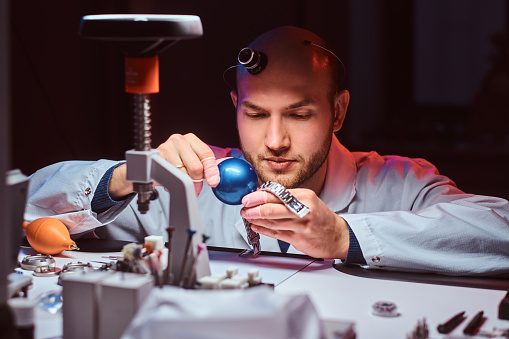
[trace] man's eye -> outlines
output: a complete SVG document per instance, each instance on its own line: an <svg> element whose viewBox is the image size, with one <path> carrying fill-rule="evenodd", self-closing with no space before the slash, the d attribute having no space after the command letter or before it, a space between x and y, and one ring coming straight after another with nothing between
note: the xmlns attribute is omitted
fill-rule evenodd
<svg viewBox="0 0 509 339"><path fill-rule="evenodd" d="M250 118L255 119L259 119L264 117L266 115L262 113L246 113L246 115Z"/></svg>
<svg viewBox="0 0 509 339"><path fill-rule="evenodd" d="M310 118L311 116L311 114L292 114L292 118L293 117L298 120L306 120Z"/></svg>

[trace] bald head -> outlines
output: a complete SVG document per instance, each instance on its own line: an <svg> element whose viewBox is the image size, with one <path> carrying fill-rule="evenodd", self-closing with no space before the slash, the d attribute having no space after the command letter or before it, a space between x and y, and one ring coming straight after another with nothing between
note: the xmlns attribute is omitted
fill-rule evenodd
<svg viewBox="0 0 509 339"><path fill-rule="evenodd" d="M250 43L249 47L267 56L266 68L255 74L249 73L245 67L237 67L237 91L230 92L232 101L236 108L237 126L241 146L244 156L254 167L261 182L268 181L275 181L289 188L302 187L312 189L318 194L322 189L327 168L327 159L334 133L340 130L345 117L349 101L349 91L337 92L337 81L333 83L331 79L333 74L337 75L337 61L333 54L314 44L329 48L324 41L311 32L293 27L281 27L265 33Z"/></svg>
<svg viewBox="0 0 509 339"><path fill-rule="evenodd" d="M314 45L315 44L325 48L331 50L329 44L324 40L312 32L300 28L289 26L285 26L276 28L266 32L258 37L247 46L253 49L266 54L268 59L266 68L259 74L254 75L249 73L246 68L242 67L237 68L237 82L248 81L252 77L258 77L263 78L269 83L279 80L291 81L292 77L301 76L311 79L315 78L321 73L326 73L329 85L331 99L336 94L339 88L338 66L338 62L335 56L321 48Z"/></svg>

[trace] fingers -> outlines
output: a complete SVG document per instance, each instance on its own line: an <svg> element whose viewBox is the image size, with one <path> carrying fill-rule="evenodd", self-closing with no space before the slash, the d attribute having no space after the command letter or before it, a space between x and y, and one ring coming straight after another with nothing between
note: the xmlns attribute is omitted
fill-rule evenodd
<svg viewBox="0 0 509 339"><path fill-rule="evenodd" d="M268 192L261 190L259 190L252 193L245 195L242 200L242 204L246 207L252 207L267 203L268 201Z"/></svg>
<svg viewBox="0 0 509 339"><path fill-rule="evenodd" d="M248 208L244 207L241 211L241 216L246 219L251 220L256 220L257 224L259 220L272 220L280 222L283 219L292 219L299 218L295 214L288 210L286 206L282 204L272 203L268 203Z"/></svg>
<svg viewBox="0 0 509 339"><path fill-rule="evenodd" d="M281 219L288 218L293 219L297 216L287 208L278 197L271 193L263 190L258 190L243 197L242 202L244 207L241 211L242 216L247 219Z"/></svg>
<svg viewBox="0 0 509 339"><path fill-rule="evenodd" d="M195 190L195 194L197 198L198 197L203 187L203 179L199 179L201 180L192 180L194 185Z"/></svg>
<svg viewBox="0 0 509 339"><path fill-rule="evenodd" d="M218 164L214 156L212 156L201 160L203 167L204 175L206 180L210 187L215 187L219 184L220 178Z"/></svg>
<svg viewBox="0 0 509 339"><path fill-rule="evenodd" d="M304 231L306 223L302 223L301 221L294 218L283 218L281 219L248 219L248 221L252 223L252 226L257 227L263 227L271 230L275 232L290 231L293 233L300 233ZM257 232L254 227L253 229L256 233Z"/></svg>
<svg viewBox="0 0 509 339"><path fill-rule="evenodd" d="M284 241L283 237L284 239L289 238L289 235L285 235L290 233L292 232L286 231L282 231L270 228L255 224L251 225L252 230L262 235L264 235L272 238L276 238Z"/></svg>
<svg viewBox="0 0 509 339"><path fill-rule="evenodd" d="M198 195L203 186L203 179L207 180L208 185L215 188L219 183L219 172L214 154L208 145L203 142L193 134L191 133L185 135L175 134L169 137L167 141L162 144L157 148L163 158L178 168L184 173L190 176L195 185L195 190Z"/></svg>
<svg viewBox="0 0 509 339"><path fill-rule="evenodd" d="M160 145L158 148L162 157L169 162L178 167L182 171L187 174L193 179L203 179L204 177L203 165L200 160L207 158L214 157L212 150L192 133L184 135L176 134L169 137L167 141Z"/></svg>
<svg viewBox="0 0 509 339"><path fill-rule="evenodd" d="M271 193L263 190L259 190L245 196L242 201L244 207L241 211L241 216L250 221L253 225L253 231L259 232L255 229L260 229L262 234L284 240L280 234L286 234L285 237L292 236L289 234L296 234L304 231L312 218L315 218L311 214L302 218L291 211L278 197ZM291 193L301 198L303 202L310 203L312 199L313 194L304 189L292 189ZM309 206L313 206L312 202Z"/></svg>
<svg viewBox="0 0 509 339"><path fill-rule="evenodd" d="M242 200L242 204L246 207L254 207L262 204L273 203L282 204L283 202L277 197L273 194L269 192L262 190L258 190L254 192L246 195L245 195Z"/></svg>

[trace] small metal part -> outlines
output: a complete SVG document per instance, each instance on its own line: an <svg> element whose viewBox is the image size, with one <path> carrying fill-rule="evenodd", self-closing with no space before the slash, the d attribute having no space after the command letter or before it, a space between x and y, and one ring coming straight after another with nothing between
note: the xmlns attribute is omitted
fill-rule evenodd
<svg viewBox="0 0 509 339"><path fill-rule="evenodd" d="M110 262L96 261L92 260L91 262L97 263L101 264L101 266L97 268L96 269L96 270L103 271L107 271L113 269L114 265L116 265L116 262L112 261Z"/></svg>
<svg viewBox="0 0 509 339"><path fill-rule="evenodd" d="M57 267L43 266L39 266L37 267L36 267L33 273L34 276L39 277L51 277L59 275L61 271L61 269Z"/></svg>
<svg viewBox="0 0 509 339"><path fill-rule="evenodd" d="M260 237L258 233L254 232L251 227L251 223L247 221L247 220L243 218L244 225L246 230L247 234L248 243L252 246L252 252L248 253L254 255L252 256L257 256L261 251L260 241ZM241 255L246 254L248 254L243 252L242 251Z"/></svg>
<svg viewBox="0 0 509 339"><path fill-rule="evenodd" d="M172 285L173 283L172 261L173 257L172 256L172 244L173 234L175 231L175 227L171 226L170 226L166 229L168 236L168 241L166 244L168 254L167 257L167 266L164 272L163 283L165 285Z"/></svg>
<svg viewBox="0 0 509 339"><path fill-rule="evenodd" d="M445 322L437 326L437 331L442 334L448 334L454 330L458 325L466 319L465 315L464 317L465 311L462 311L451 318Z"/></svg>
<svg viewBox="0 0 509 339"><path fill-rule="evenodd" d="M137 151L151 151L151 137L150 100L148 94L142 94L137 93L133 94L132 93L134 118L134 149ZM148 211L151 198L156 196L152 193L153 187L152 183L141 183L135 182L133 185L134 192L138 193L138 209L141 214L146 214Z"/></svg>
<svg viewBox="0 0 509 339"><path fill-rule="evenodd" d="M400 315L397 311L397 307L393 302L383 301L378 301L380 302L376 302L372 307L373 309L372 311L373 315L384 317L396 317Z"/></svg>
<svg viewBox="0 0 509 339"><path fill-rule="evenodd" d="M185 248L183 260L180 272L179 281L179 286L182 287L184 286L184 277L187 267L187 263L190 253L189 253L191 249L191 256L193 252L192 247L192 238L196 232L197 231L189 228L187 230L186 228L187 236L186 246Z"/></svg>
<svg viewBox="0 0 509 339"><path fill-rule="evenodd" d="M280 184L275 182L268 181L261 185L259 189L267 191L272 193L280 199L285 205L289 210L301 218L305 216L305 215L309 213L309 208L292 195L285 187Z"/></svg>
<svg viewBox="0 0 509 339"><path fill-rule="evenodd" d="M58 280L58 284L62 286L62 276L83 272L81 273L93 272L95 269L90 262L86 263L81 262L73 263L72 262L63 266Z"/></svg>
<svg viewBox="0 0 509 339"><path fill-rule="evenodd" d="M407 334L406 338L409 339L425 339L429 338L429 331L428 326L426 322L426 318L425 317L422 321L418 320L417 324L413 331L409 334Z"/></svg>
<svg viewBox="0 0 509 339"><path fill-rule="evenodd" d="M254 255L254 250L252 249L244 249L239 253L239 257L248 258L256 258L257 256L258 255Z"/></svg>
<svg viewBox="0 0 509 339"><path fill-rule="evenodd" d="M124 258L124 256L122 255L114 256L116 255L110 255L108 256L101 256L101 258L104 258L112 260L123 260Z"/></svg>
<svg viewBox="0 0 509 339"><path fill-rule="evenodd" d="M134 142L135 150L140 151L147 151L151 150L151 125L150 98L148 94L140 94L136 93L132 94L134 117L134 130L135 138Z"/></svg>
<svg viewBox="0 0 509 339"><path fill-rule="evenodd" d="M153 187L152 183L138 183L134 182L133 185L133 191L138 193L138 199L137 201L138 205L138 209L140 213L145 214L148 212L153 189Z"/></svg>
<svg viewBox="0 0 509 339"><path fill-rule="evenodd" d="M47 266L47 267L51 268L56 266L55 260L51 255L41 254L37 254L35 255L28 255L24 257L20 264L22 269L33 271L38 267L43 267Z"/></svg>
<svg viewBox="0 0 509 339"><path fill-rule="evenodd" d="M158 191L154 188L153 188L150 194L150 200L153 200L151 201L158 199L159 195Z"/></svg>
<svg viewBox="0 0 509 339"><path fill-rule="evenodd" d="M267 181L259 187L260 190L264 190L270 192L280 199L284 203L287 208L301 218L305 216L310 211L309 208L292 195L285 187L280 184L275 182ZM244 224L247 234L248 243L252 246L252 251L243 251L239 256L244 256L251 255L256 257L261 251L260 241L260 237L258 233L254 232L251 227L251 223L244 219L243 220Z"/></svg>
<svg viewBox="0 0 509 339"><path fill-rule="evenodd" d="M65 264L62 269L62 273L65 273L79 271L89 271L94 270L94 268L90 262L86 263L80 262L74 263L70 262L72 263Z"/></svg>

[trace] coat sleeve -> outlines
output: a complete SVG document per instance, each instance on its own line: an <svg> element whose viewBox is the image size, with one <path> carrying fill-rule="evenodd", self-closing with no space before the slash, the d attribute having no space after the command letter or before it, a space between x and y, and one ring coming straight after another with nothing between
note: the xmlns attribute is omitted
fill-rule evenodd
<svg viewBox="0 0 509 339"><path fill-rule="evenodd" d="M435 167L421 159L395 159L385 159L381 166L367 166L367 170L359 172L356 185L364 201L362 208L353 207L350 213L341 215L349 224L356 236L368 267L404 271L435 272L452 275L489 275L509 273L509 204L507 200L500 198L467 194L458 189L450 179L439 174ZM373 211L365 212L370 206L376 206Z"/></svg>
<svg viewBox="0 0 509 339"><path fill-rule="evenodd" d="M43 168L29 177L29 189L25 211L25 220L32 221L41 217L54 217L62 221L68 228L71 234L87 232L110 223L127 207L131 199L127 199L99 214L92 211L91 203L99 182L107 170L119 162L109 160L100 160L95 162L83 161L70 161L57 163Z"/></svg>
<svg viewBox="0 0 509 339"><path fill-rule="evenodd" d="M78 237L93 232L94 237L133 241L143 241L143 237L150 234L166 234L165 229L168 223L169 194L158 186L159 198L151 203L147 214L139 214L134 194L125 200L109 206L98 214L92 207L92 202L102 178L109 169L116 166L122 162L102 159L98 161L69 161L57 163L41 169L30 177L28 197L25 212L25 220L32 221L41 217L55 217L64 223L73 237ZM236 149L224 149L211 146L217 158L239 156L240 152Z"/></svg>

